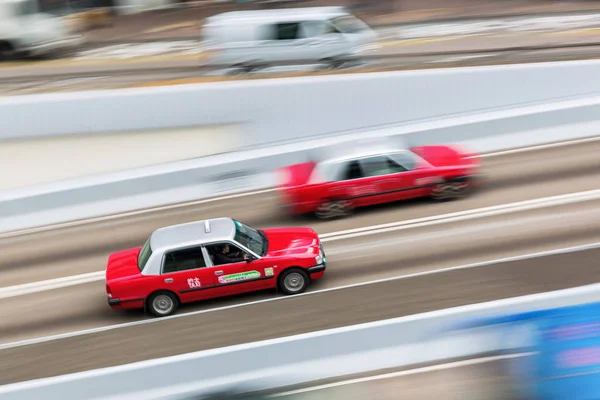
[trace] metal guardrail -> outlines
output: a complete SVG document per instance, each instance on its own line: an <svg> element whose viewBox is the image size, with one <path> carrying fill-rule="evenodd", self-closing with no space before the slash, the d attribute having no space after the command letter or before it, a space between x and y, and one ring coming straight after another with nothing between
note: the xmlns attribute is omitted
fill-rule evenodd
<svg viewBox="0 0 600 400"><path fill-rule="evenodd" d="M173 399L186 395L198 395L233 386L249 384L256 390L274 388L371 371L474 356L501 350L496 331L483 329L468 334L446 335L441 334L458 321L508 313L578 304L600 300L600 283L588 286L442 310L404 317L282 338L204 351L80 373L8 385L0 387L0 399L9 400L43 398L47 400L94 399L132 400ZM525 340L512 342L513 348L529 344Z"/></svg>

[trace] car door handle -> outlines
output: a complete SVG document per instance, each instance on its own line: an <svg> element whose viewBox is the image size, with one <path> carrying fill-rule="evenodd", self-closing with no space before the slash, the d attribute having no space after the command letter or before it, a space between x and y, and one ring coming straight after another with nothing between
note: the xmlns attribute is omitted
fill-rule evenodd
<svg viewBox="0 0 600 400"><path fill-rule="evenodd" d="M171 283L173 282L173 278L167 278L166 280L165 278L165 283Z"/></svg>
<svg viewBox="0 0 600 400"><path fill-rule="evenodd" d="M215 271L215 275L222 275L223 273L223 271Z"/></svg>

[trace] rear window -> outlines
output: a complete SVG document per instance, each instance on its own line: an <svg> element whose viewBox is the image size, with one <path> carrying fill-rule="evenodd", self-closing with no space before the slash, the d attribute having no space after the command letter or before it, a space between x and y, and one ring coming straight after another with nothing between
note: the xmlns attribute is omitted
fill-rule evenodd
<svg viewBox="0 0 600 400"><path fill-rule="evenodd" d="M139 254L138 259L138 267L141 273L142 269L143 270L149 259L152 254L152 250L150 242L150 238L149 238L142 248Z"/></svg>
<svg viewBox="0 0 600 400"><path fill-rule="evenodd" d="M345 33L357 33L370 29L365 23L358 19L354 17L350 16L344 16L342 17L337 17L330 20L331 24L335 26L340 32Z"/></svg>

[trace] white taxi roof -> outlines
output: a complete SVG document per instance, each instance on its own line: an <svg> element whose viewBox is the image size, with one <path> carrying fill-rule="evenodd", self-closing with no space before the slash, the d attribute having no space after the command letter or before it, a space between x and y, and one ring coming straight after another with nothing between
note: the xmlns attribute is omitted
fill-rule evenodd
<svg viewBox="0 0 600 400"><path fill-rule="evenodd" d="M230 239L234 237L236 228L234 221L230 218L217 218L197 221L160 228L153 232L150 239L150 244L153 251L161 249L168 249L185 245L201 244L206 242Z"/></svg>

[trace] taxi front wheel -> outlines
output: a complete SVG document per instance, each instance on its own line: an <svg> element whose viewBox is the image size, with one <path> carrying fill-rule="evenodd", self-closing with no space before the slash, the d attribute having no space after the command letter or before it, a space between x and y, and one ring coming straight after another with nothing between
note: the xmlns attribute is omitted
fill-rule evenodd
<svg viewBox="0 0 600 400"><path fill-rule="evenodd" d="M306 290L310 283L310 279L308 275L304 270L295 268L283 272L280 276L279 281L279 287L282 292L287 295L293 295L302 293Z"/></svg>

